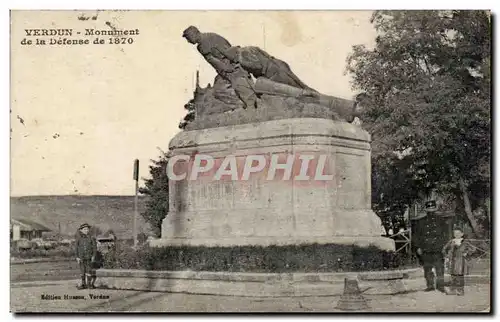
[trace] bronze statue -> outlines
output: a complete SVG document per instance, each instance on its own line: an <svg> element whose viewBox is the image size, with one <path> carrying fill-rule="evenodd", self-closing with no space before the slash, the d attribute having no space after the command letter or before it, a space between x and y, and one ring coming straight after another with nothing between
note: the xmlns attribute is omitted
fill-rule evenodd
<svg viewBox="0 0 500 322"><path fill-rule="evenodd" d="M255 78L264 77L275 82L284 84L315 92L317 92L310 88L295 75L287 63L272 56L260 48L255 46L250 46L244 47L234 46L224 51L223 55L232 62L241 64L241 66L255 77Z"/></svg>
<svg viewBox="0 0 500 322"><path fill-rule="evenodd" d="M230 70L231 68L230 64L223 54L223 53L232 46L225 38L215 33L201 33L195 26L191 26L183 31L183 36L190 44L197 44L197 49L207 61L207 62L211 64L217 72L221 71Z"/></svg>
<svg viewBox="0 0 500 322"><path fill-rule="evenodd" d="M215 33L202 33L195 26L190 26L183 32L183 36L189 43L197 45L197 49L204 58L217 72L213 87L201 88L197 85L194 99L191 103L195 106L195 118L199 121L198 127L209 126L202 121L207 120L209 115L213 115L211 123L218 124L233 122L229 120L218 122L219 115L232 111L239 115L237 111L251 107L265 110L280 107L283 111L261 113L257 110L255 113L245 114L246 121L256 117L261 114L270 118L283 117L290 115L299 115L332 118L338 118L352 122L357 111L353 102L339 98L322 94L308 86L295 75L287 63L270 55L259 47L251 46L241 47L232 45L223 37ZM297 110L290 113L284 110ZM255 83L251 76L256 78ZM187 121L191 121L191 115Z"/></svg>
<svg viewBox="0 0 500 322"><path fill-rule="evenodd" d="M218 74L214 81L214 93L215 97L223 101L231 101L232 89L240 100L244 103L244 108L253 107L257 107L257 96L253 89L253 82L249 73L237 63L231 62L223 53L231 47L230 43L223 37L215 33L201 33L195 26L189 26L182 34L190 44L197 44L197 49L209 64L212 65Z"/></svg>
<svg viewBox="0 0 500 322"><path fill-rule="evenodd" d="M332 96L326 95L316 92L311 93L310 89L303 89L270 80L270 79L263 77L258 77L255 83L254 89L260 96L265 94L274 96L289 97L295 98L301 102L315 104L327 107L332 110L335 111L348 122L352 122L357 115L356 106L350 101Z"/></svg>

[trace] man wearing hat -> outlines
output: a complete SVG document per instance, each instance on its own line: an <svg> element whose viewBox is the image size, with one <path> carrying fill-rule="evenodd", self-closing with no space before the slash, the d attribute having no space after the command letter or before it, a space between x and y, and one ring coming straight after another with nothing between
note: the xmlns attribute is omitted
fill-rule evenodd
<svg viewBox="0 0 500 322"><path fill-rule="evenodd" d="M81 278L82 283L77 289L95 288L96 273L93 267L92 263L94 262L97 252L97 243L95 238L89 234L90 230L90 225L84 222L79 228L78 235L76 241L76 259L80 266Z"/></svg>
<svg viewBox="0 0 500 322"><path fill-rule="evenodd" d="M437 208L435 200L426 202L425 207L426 214L423 218L416 220L414 225L415 229L412 242L417 249L417 253L424 269L424 273L427 287L425 291L432 291L436 289L444 293L446 292L444 286L444 257L442 253L443 246L447 243L447 226L445 220L436 215ZM433 267L436 274L433 273Z"/></svg>

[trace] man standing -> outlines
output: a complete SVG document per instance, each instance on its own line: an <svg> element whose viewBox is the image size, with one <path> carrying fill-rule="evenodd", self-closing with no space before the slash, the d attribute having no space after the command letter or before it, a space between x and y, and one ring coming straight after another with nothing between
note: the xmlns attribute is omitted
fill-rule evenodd
<svg viewBox="0 0 500 322"><path fill-rule="evenodd" d="M432 291L436 289L444 293L446 292L444 288L444 257L442 253L443 246L447 243L448 239L446 235L447 231L447 226L445 220L436 215L437 208L435 201L429 201L425 204L426 216L421 219L416 221L415 226L415 231L412 242L417 249L417 253L420 261L423 266L427 287L425 291ZM433 273L433 267L436 274Z"/></svg>
<svg viewBox="0 0 500 322"><path fill-rule="evenodd" d="M97 250L97 243L95 238L89 234L90 230L90 225L83 223L79 228L79 232L76 241L76 259L80 267L81 277L82 284L77 288L80 289L91 288L95 288L96 273L92 263L96 260Z"/></svg>

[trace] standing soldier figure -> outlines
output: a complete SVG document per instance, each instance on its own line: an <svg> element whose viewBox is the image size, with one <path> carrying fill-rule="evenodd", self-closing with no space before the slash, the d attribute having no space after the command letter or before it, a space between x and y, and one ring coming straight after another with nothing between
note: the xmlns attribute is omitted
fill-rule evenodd
<svg viewBox="0 0 500 322"><path fill-rule="evenodd" d="M96 273L93 267L93 262L95 261L97 252L97 243L95 237L89 235L90 229L90 225L83 223L79 228L78 236L76 242L76 259L80 266L81 278L82 283L77 289L95 288Z"/></svg>
<svg viewBox="0 0 500 322"><path fill-rule="evenodd" d="M444 257L442 251L444 246L448 240L446 234L448 229L445 220L437 216L435 213L437 209L435 201L428 201L425 205L427 215L423 218L416 221L415 228L415 233L412 241L417 250L417 254L422 265L423 265L427 288L425 290L426 292L436 290L446 293L444 286ZM436 274L433 273L433 267Z"/></svg>

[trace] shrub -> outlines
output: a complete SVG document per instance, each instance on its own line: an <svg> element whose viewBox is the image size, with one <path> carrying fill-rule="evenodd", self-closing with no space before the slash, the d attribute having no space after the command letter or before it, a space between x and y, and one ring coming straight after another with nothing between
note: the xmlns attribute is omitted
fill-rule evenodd
<svg viewBox="0 0 500 322"><path fill-rule="evenodd" d="M253 246L218 247L188 246L176 246L153 248L146 246L136 250L126 247L118 247L115 254L106 254L104 268L159 270L227 271L242 272L330 272L379 270L396 268L401 265L400 258L391 252L384 252L374 247L362 248L346 245L329 244L325 245L312 244L312 245L267 246L269 247Z"/></svg>
<svg viewBox="0 0 500 322"><path fill-rule="evenodd" d="M69 258L74 257L74 248L69 246L59 246L53 249L39 249L41 248L34 249L20 250L14 247L12 248L10 253L11 257L18 258L38 258L42 257L55 258Z"/></svg>

